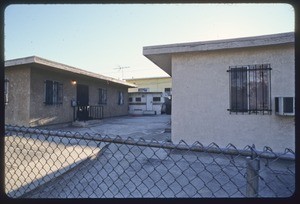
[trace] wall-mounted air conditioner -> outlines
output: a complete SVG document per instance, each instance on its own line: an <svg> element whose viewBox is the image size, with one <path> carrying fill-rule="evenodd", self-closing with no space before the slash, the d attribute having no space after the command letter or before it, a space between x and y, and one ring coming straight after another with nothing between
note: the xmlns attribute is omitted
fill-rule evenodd
<svg viewBox="0 0 300 204"><path fill-rule="evenodd" d="M293 97L275 97L275 114L280 115L290 116L294 116L295 114L295 98Z"/></svg>

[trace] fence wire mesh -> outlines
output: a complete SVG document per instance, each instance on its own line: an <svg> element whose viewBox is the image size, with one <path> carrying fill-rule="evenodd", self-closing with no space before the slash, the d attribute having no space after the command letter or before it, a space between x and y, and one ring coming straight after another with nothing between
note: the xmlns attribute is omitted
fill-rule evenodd
<svg viewBox="0 0 300 204"><path fill-rule="evenodd" d="M230 144L225 148L221 148L215 143L205 146L198 142L188 146L183 140L178 145L170 142L147 141L143 139L138 139L104 136L97 134L83 134L71 132L54 131L14 126L5 126L5 187L7 195L14 198L106 198L142 198L211 197L288 197L293 195L295 188L295 153L288 148L281 154L273 152L271 148L265 147L263 151L258 151L253 147L247 146L243 149L238 149Z"/></svg>

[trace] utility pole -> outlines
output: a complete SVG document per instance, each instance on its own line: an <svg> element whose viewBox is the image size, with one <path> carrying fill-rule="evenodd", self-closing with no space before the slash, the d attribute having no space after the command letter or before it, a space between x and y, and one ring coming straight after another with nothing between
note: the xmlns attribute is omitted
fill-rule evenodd
<svg viewBox="0 0 300 204"><path fill-rule="evenodd" d="M121 80L123 80L123 76L124 78L123 73L123 69L130 68L129 66L124 67L118 66L118 68L114 68L114 69L118 69L120 71L121 69L122 73L122 77Z"/></svg>

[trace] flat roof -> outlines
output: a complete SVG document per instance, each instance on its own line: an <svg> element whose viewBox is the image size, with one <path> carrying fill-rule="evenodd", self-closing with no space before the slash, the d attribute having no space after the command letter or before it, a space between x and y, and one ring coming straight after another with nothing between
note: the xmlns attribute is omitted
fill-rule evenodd
<svg viewBox="0 0 300 204"><path fill-rule="evenodd" d="M98 79L109 81L118 84L126 86L133 88L137 86L136 85L129 83L125 81L116 79L111 77L103 76L105 75L98 74L88 71L74 67L70 66L60 63L45 59L40 57L35 56L31 56L29 57L21 58L9 60L5 61L5 67L9 67L22 65L29 64L36 64L45 65L45 66L64 71L78 74Z"/></svg>
<svg viewBox="0 0 300 204"><path fill-rule="evenodd" d="M162 92L128 92L128 94L162 94Z"/></svg>
<svg viewBox="0 0 300 204"><path fill-rule="evenodd" d="M293 44L295 40L295 36L294 32L287 32L289 33L284 33L268 35L249 37L238 38L208 41L192 42L186 43L172 44L151 46L147 46L143 47L143 55L171 76L171 60L172 54L179 53L199 52L204 51L209 51L218 50L239 48L254 47L275 45L286 44Z"/></svg>
<svg viewBox="0 0 300 204"><path fill-rule="evenodd" d="M143 77L139 78L130 78L124 80L128 81L141 80L158 79L171 79L171 77L169 76L162 76L160 77L149 77L141 78Z"/></svg>

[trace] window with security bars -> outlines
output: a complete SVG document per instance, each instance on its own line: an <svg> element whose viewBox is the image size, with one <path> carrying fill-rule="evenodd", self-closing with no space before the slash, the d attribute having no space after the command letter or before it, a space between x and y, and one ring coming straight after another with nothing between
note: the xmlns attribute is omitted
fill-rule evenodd
<svg viewBox="0 0 300 204"><path fill-rule="evenodd" d="M9 81L10 80L6 79L4 81L4 95L5 105L9 104L8 103L8 93Z"/></svg>
<svg viewBox="0 0 300 204"><path fill-rule="evenodd" d="M271 68L270 64L260 64L258 65L232 66L230 66L228 72L229 72L230 100L230 107L228 110L232 113L265 114L271 114Z"/></svg>
<svg viewBox="0 0 300 204"><path fill-rule="evenodd" d="M63 102L63 84L55 81L47 80L45 82L45 102L43 102L47 105L53 105L62 104Z"/></svg>
<svg viewBox="0 0 300 204"><path fill-rule="evenodd" d="M124 103L124 93L121 91L119 91L118 94L118 103L119 105L123 105Z"/></svg>
<svg viewBox="0 0 300 204"><path fill-rule="evenodd" d="M99 91L99 104L107 104L107 90L105 89L100 88Z"/></svg>

